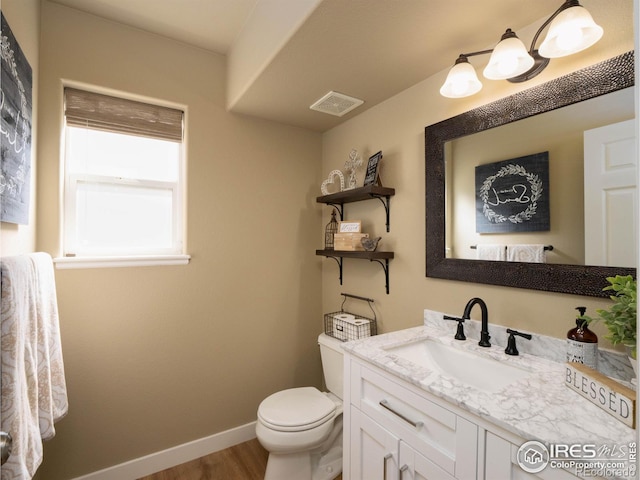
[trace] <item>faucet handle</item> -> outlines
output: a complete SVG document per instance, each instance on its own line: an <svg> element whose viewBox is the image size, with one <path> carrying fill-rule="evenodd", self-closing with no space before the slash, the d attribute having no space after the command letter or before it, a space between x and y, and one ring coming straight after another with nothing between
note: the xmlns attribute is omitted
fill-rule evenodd
<svg viewBox="0 0 640 480"><path fill-rule="evenodd" d="M465 320L464 318L456 317L445 315L442 317L446 320L453 320L458 322L457 330L455 336L453 337L457 340L466 340L466 336L465 336L463 324Z"/></svg>
<svg viewBox="0 0 640 480"><path fill-rule="evenodd" d="M531 340L532 336L531 334L527 334L514 330L507 328L506 332L509 334L507 345L505 352L506 354L515 356L519 355L516 345L516 341L515 336L516 335L520 336L528 340Z"/></svg>

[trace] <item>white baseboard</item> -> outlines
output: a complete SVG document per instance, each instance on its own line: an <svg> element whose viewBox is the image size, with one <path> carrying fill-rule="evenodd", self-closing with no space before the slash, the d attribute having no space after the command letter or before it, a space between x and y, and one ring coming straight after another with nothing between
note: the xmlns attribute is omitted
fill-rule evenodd
<svg viewBox="0 0 640 480"><path fill-rule="evenodd" d="M255 438L255 429L256 421L251 423L222 432L158 452L73 479L74 480L134 480L207 455Z"/></svg>

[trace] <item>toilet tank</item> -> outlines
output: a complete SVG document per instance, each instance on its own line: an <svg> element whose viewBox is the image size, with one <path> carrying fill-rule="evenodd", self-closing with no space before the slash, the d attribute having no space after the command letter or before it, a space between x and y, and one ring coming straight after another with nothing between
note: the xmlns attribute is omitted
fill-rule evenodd
<svg viewBox="0 0 640 480"><path fill-rule="evenodd" d="M329 391L341 399L343 399L343 351L341 347L342 341L323 333L318 336L318 341L320 348L323 371L326 386Z"/></svg>

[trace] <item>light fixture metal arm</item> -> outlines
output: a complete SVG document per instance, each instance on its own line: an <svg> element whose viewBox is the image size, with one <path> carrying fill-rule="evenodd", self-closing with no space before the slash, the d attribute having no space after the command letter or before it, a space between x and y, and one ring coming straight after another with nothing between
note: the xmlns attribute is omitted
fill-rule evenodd
<svg viewBox="0 0 640 480"><path fill-rule="evenodd" d="M576 6L580 6L579 0L566 0L545 22L541 25L535 34L532 40L529 52L533 54L535 50L535 46L539 37L542 32L560 13L568 8Z"/></svg>
<svg viewBox="0 0 640 480"><path fill-rule="evenodd" d="M461 61L465 61L468 57L486 54L489 54L493 52L493 49L489 49L487 50L477 51L473 52L460 54L457 60L456 59L456 63L460 63Z"/></svg>

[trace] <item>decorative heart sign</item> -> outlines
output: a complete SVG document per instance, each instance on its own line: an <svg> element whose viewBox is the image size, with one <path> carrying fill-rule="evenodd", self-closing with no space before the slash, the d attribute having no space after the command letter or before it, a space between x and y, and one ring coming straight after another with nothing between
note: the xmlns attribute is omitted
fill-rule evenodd
<svg viewBox="0 0 640 480"><path fill-rule="evenodd" d="M329 173L327 180L324 181L321 186L321 191L323 195L327 195L331 193L338 193L336 192L329 192L327 186L334 184L334 176L338 176L340 180L340 189L337 191L339 192L343 191L345 186L344 181L344 177L343 173L339 170L334 170Z"/></svg>

